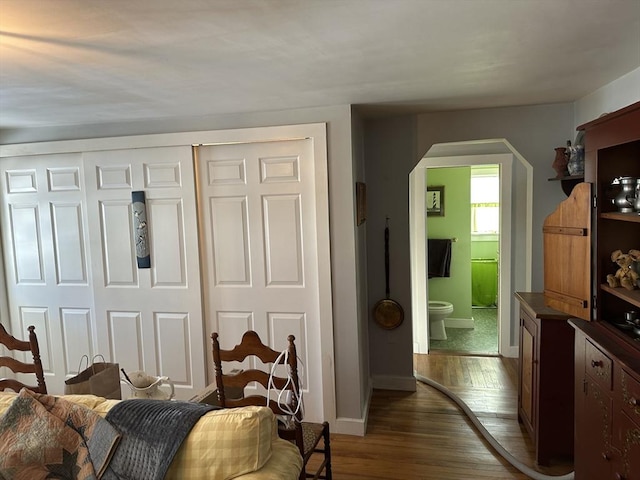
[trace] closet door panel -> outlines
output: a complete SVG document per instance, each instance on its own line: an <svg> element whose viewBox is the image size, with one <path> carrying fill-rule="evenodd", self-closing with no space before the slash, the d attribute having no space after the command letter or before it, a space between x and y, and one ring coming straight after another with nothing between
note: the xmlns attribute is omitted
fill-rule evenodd
<svg viewBox="0 0 640 480"><path fill-rule="evenodd" d="M80 357L84 355L93 356L96 352L93 334L95 315L93 301L93 289L90 276L90 246L88 242L85 187L82 180L84 173L81 153L69 153L5 158L1 160L2 173L0 180L1 230L9 309L9 321L4 325L17 338L27 338L27 327L33 324L36 328L48 391L54 394L63 394L65 379L76 373ZM22 380L29 381L29 376L18 375Z"/></svg>
<svg viewBox="0 0 640 480"><path fill-rule="evenodd" d="M177 147L145 148L88 152L83 155L87 172L88 202L91 242L97 252L92 258L97 320L96 325L99 348L127 371L144 370L147 374L169 376L176 386L176 398L187 399L206 386L205 365L205 347L209 335L204 333L201 301L196 209L192 151L190 145ZM144 191L147 235L151 268L138 267L135 242L140 240L134 221L131 192ZM123 388L123 396L128 397L131 392Z"/></svg>

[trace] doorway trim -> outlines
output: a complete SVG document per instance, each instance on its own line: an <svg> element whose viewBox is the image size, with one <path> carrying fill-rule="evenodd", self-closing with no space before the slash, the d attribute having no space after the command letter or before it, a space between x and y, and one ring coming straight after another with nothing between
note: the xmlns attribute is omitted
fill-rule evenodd
<svg viewBox="0 0 640 480"><path fill-rule="evenodd" d="M427 168L496 164L500 165L500 200L501 216L498 319L498 354L509 357L517 357L518 349L514 319L518 318L516 301L512 294L516 291L529 291L531 282L532 239L533 168L505 138L485 140L437 144L433 145L409 175L409 196L410 238L413 346L414 353L429 353L428 312L427 250L426 245L427 231L425 206L426 172ZM512 186L526 184L524 192Z"/></svg>

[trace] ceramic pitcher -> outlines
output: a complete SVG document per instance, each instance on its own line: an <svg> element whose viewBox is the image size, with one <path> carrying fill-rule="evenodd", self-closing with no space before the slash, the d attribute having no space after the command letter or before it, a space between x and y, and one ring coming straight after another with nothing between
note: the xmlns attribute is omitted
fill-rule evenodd
<svg viewBox="0 0 640 480"><path fill-rule="evenodd" d="M169 400L173 398L174 394L174 385L170 378L166 376L153 376L149 375L144 372L136 371L129 374L127 378L121 378L131 388L131 398L155 399L160 400ZM163 386L166 388L159 388Z"/></svg>

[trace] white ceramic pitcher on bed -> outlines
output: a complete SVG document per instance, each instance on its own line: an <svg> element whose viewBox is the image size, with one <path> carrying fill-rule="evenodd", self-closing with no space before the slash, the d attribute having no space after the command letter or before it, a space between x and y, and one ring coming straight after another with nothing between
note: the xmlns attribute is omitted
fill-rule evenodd
<svg viewBox="0 0 640 480"><path fill-rule="evenodd" d="M121 379L131 388L131 398L153 399L162 400L169 400L173 398L174 394L174 385L170 378L166 376L152 376L140 371L130 372L129 375ZM164 385L170 390L159 388Z"/></svg>

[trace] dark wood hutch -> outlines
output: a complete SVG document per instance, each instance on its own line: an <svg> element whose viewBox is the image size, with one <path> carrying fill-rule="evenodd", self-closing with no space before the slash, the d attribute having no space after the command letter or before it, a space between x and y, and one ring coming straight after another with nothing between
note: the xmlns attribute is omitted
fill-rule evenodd
<svg viewBox="0 0 640 480"><path fill-rule="evenodd" d="M541 293L516 293L520 306L520 366L518 416L534 439L537 463L545 465L552 457L573 453L576 480L640 479L640 337L624 324L624 313L631 310L640 311L640 289L610 288L605 277L619 268L611 260L611 253L616 250L640 249L640 212L619 213L612 201L618 192L612 184L616 177L640 177L640 102L577 127L585 133L585 163L584 182L574 186L567 199L546 219L543 229L545 257L545 291Z"/></svg>
<svg viewBox="0 0 640 480"><path fill-rule="evenodd" d="M640 212L619 213L612 201L617 192L612 186L613 179L623 176L640 177L640 102L577 127L585 132L585 182L592 183L591 251L592 281L591 315L590 322L572 318L569 322L575 330L575 437L574 460L576 480L601 479L640 479L640 337L624 324L624 313L631 310L640 311L640 289L610 288L606 281L606 274L615 273L618 267L611 261L611 254L616 248L626 252L631 249L640 249Z"/></svg>

